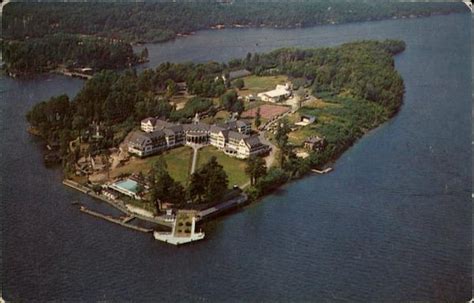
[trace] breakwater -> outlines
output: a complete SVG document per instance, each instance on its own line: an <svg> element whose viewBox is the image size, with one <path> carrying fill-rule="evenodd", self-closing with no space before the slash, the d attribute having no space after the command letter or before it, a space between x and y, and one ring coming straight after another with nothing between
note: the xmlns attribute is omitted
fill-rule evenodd
<svg viewBox="0 0 474 303"><path fill-rule="evenodd" d="M126 223L134 219L134 217L127 217L123 219L116 218L93 211L88 209L83 206L80 206L79 210L84 213L88 214L92 216L106 220L106 221L114 223L122 226L127 228L142 232L149 233L153 231L153 229L145 228Z"/></svg>

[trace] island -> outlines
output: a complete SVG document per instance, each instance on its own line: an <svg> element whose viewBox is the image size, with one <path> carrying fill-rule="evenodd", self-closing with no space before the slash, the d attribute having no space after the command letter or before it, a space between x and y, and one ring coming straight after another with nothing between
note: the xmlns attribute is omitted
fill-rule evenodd
<svg viewBox="0 0 474 303"><path fill-rule="evenodd" d="M44 159L49 163L58 162L63 167L65 184L109 203L127 214L121 219L105 217L81 206L82 211L128 227L136 229L129 221L138 218L168 227L173 231L154 231L155 238L174 244L181 244L204 238L204 233L195 230L199 223L216 215L257 200L285 184L313 172L322 173L329 172L331 163L366 133L388 120L396 114L403 102L404 88L403 80L395 69L394 56L405 49L404 41L387 40L383 41L360 41L329 48L304 49L284 48L267 53L248 53L246 57L223 63L166 63L139 73L132 69L121 72L102 70L86 81L84 87L72 100L65 94L37 104L27 113L30 132L45 139L49 150Z"/></svg>
<svg viewBox="0 0 474 303"><path fill-rule="evenodd" d="M90 79L95 72L104 69L116 69L123 68L142 63L147 62L147 50L142 51L141 54L135 54L131 45L121 40L105 38L93 36L84 36L65 33L54 33L56 34L46 35L39 38L34 38L23 40L10 40L2 42L3 58L5 62L4 70L12 77L16 77L27 76L38 73L51 72L59 73L68 76L73 76L86 79Z"/></svg>

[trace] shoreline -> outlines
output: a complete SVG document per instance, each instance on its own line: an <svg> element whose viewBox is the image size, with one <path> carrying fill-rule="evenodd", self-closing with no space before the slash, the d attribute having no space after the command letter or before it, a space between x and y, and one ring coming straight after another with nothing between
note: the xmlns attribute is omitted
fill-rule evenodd
<svg viewBox="0 0 474 303"><path fill-rule="evenodd" d="M91 197L102 201L119 210L128 215L133 215L139 219L167 227L171 227L170 223L156 217L152 218L141 215L131 211L127 209L126 205L121 199L117 202L109 199L101 195L97 194L91 189L84 186L76 182L69 179L65 179L62 181L63 185L64 185L81 192Z"/></svg>
<svg viewBox="0 0 474 303"><path fill-rule="evenodd" d="M281 136L286 136L286 143L278 144L279 148L274 147L276 151L282 149L280 165L270 165L265 168L265 174L260 175L262 180L245 189L246 198L250 203L264 198L278 190L286 184L303 178L312 173L325 174L333 169L328 167L333 165L342 155L368 133L390 120L399 112L403 102L403 80L399 76L394 66L386 63L387 59L370 66L369 70L376 68L387 69L395 89L386 92L391 94L386 96L383 104L378 98L372 102L356 95L352 96L340 95L339 89L343 91L344 87L336 87L332 93L324 90L314 91L312 86L310 91L313 96L328 99L327 103L340 103L341 112L320 111L320 106L315 106L319 109L313 113L310 107L298 114L317 115L330 114L340 118L351 123L352 129L340 126L335 122L323 122L322 127L310 128L311 133L323 136L329 142L320 144L324 146L314 148L314 144L308 147L304 144L304 149L310 149L312 157L305 157L291 158L295 148L303 148L299 141L288 143L288 133L299 131L288 126L282 128ZM81 179L77 182L66 179L72 176L67 172L70 170L63 170L64 179L63 184L107 203L125 213L156 224L170 226L170 223L166 221L161 208L158 210L154 208L154 203L148 204L154 199L148 199L146 204L136 203L127 199L122 199L118 196L100 193L105 186L99 187L100 182L93 187L90 182ZM396 40L387 40L383 42L374 41L354 42L354 45L359 46L358 51L353 54L359 59L362 50L389 58L393 58L405 49L405 42ZM152 213L143 216L137 215L131 206L136 204L141 208L152 209ZM345 44L333 50L332 56L340 56L340 49L344 50L351 47L351 44ZM193 208L191 205L175 205L169 207L175 210ZM276 129L266 129L261 132L264 136L271 133L276 134ZM329 132L323 127L335 127L337 131ZM216 201L215 205L220 205L228 201ZM35 119L29 122L34 127ZM285 146L290 148L290 152L286 152ZM305 137L312 135L302 132ZM356 114L346 114L347 110ZM179 203L185 200L181 199L174 203ZM302 59L308 60L309 55ZM135 194L132 198L138 199ZM353 66L349 61L348 66ZM360 68L355 63L355 68ZM292 166L284 166L288 163ZM35 129L31 128L30 133ZM274 136L277 141L278 136Z"/></svg>
<svg viewBox="0 0 474 303"><path fill-rule="evenodd" d="M228 26L222 25L214 25L206 28L196 29L190 32L183 32L175 33L174 36L167 39L156 41L142 41L144 40L130 42L131 46L142 47L148 44L154 45L168 42L187 37L198 35L202 31L216 31L230 29L267 29L284 30L301 29L314 28L322 26L341 25L355 24L369 22L377 22L395 20L408 20L422 18L426 18L438 16L447 16L453 14L463 14L460 12L440 13L436 12L425 15L394 16L385 18L354 21L342 22L331 22L318 24L314 24L305 26L299 25L278 26L264 25L251 25L233 24Z"/></svg>
<svg viewBox="0 0 474 303"><path fill-rule="evenodd" d="M403 105L403 100L402 103L390 114L386 120L374 127L365 131L360 137L356 138L354 142L346 147L342 150L331 157L328 161L321 165L309 168L311 169L301 176L289 178L287 181L279 185L260 196L254 199L250 197L247 198L247 202L242 205L244 208L260 202L264 199L292 183L311 176L314 175L319 175L323 176L334 171L334 167L339 159L349 150L357 144L359 140L378 129L396 117ZM104 202L128 215L131 215L148 222L155 223L167 227L171 227L171 224L162 220L155 220L140 215L130 211L126 208L125 204L121 199L119 202L113 201L99 194L97 194L90 188L84 186L64 176L62 183L67 186L83 193L93 198L98 199ZM33 128L28 128L28 132L33 135L43 139L40 135L35 133Z"/></svg>
<svg viewBox="0 0 474 303"><path fill-rule="evenodd" d="M202 31L208 31L232 29L267 29L284 30L301 29L314 28L323 26L355 24L369 22L378 22L394 20L409 20L421 18L426 18L440 16L448 16L454 14L463 14L463 12L457 12L441 13L436 12L426 15L393 16L385 18L343 22L315 24L305 26L297 25L281 26L259 25L247 25L235 24L228 26L223 25L221 26L216 25L194 30L189 32L183 32L175 33L174 36L163 40L153 41L154 40L146 41L142 40L126 42L132 47L136 47L140 49L149 45L156 45L173 41L182 38L186 38L192 36L197 35ZM21 72L15 73L9 72L4 68L0 69L9 77L16 79L28 78L36 75L49 74L61 74L68 77L76 77L75 75L66 75L65 73L57 72L58 66L41 72ZM142 59L128 67L134 67L147 63L151 60L148 59ZM95 34L90 36L101 38L108 38ZM123 70L128 68L125 66L116 69ZM83 79L87 79L82 77L79 74L77 77Z"/></svg>
<svg viewBox="0 0 474 303"><path fill-rule="evenodd" d="M9 71L4 67L0 69L0 72L4 75L9 77L13 79L32 79L38 76L45 75L61 75L67 77L73 78L77 78L83 80L88 80L92 78L96 74L102 71L107 70L120 71L125 70L128 68L135 68L150 61L149 59L141 59L129 65L110 69L101 69L89 74L78 72L72 71L64 68L59 64L54 67L49 67L42 71L32 72L15 72Z"/></svg>
<svg viewBox="0 0 474 303"><path fill-rule="evenodd" d="M148 217L132 211L127 208L127 204L123 201L118 199L114 200L109 199L103 195L95 193L92 189L70 179L63 179L62 184L68 187L76 190L91 197L99 200L105 202L112 207L122 212L129 217L134 217L138 219L159 225L163 227L171 228L173 224L163 219L160 219L159 216ZM247 194L242 193L235 197L212 205L199 211L198 212L197 222L204 222L229 211L231 211L241 206L245 206L249 201ZM178 210L187 210L186 208ZM74 205L76 202L73 202Z"/></svg>
<svg viewBox="0 0 474 303"><path fill-rule="evenodd" d="M248 207L254 204L260 203L264 199L278 191L283 189L284 187L293 183L312 176L320 176L322 177L335 171L335 166L340 158L353 147L358 144L360 140L374 132L397 117L404 103L404 98L402 103L398 106L396 110L389 116L387 120L370 129L366 131L350 145L339 153L330 158L327 162L320 166L316 167L312 167L308 172L303 175L296 178L291 178L284 183L272 189L268 192L261 196L253 200L249 201L245 207Z"/></svg>

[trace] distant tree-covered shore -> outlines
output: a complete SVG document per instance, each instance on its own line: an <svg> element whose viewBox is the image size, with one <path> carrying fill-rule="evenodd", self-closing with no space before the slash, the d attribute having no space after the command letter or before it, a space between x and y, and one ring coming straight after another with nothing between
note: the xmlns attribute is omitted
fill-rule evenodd
<svg viewBox="0 0 474 303"><path fill-rule="evenodd" d="M243 1L197 2L179 2L173 3L46 3L10 3L4 8L2 17L3 35L3 51L5 66L9 72L16 74L43 72L64 64L89 66L98 69L122 67L135 63L137 59L132 50L130 43L153 43L166 41L182 35L209 28L251 27L291 28L365 21L466 12L466 7L461 3L442 3L412 2L408 3L375 1L371 3L353 3L326 1L276 2L264 2L251 3Z"/></svg>
<svg viewBox="0 0 474 303"><path fill-rule="evenodd" d="M246 1L210 2L179 2L173 3L35 3L11 3L4 9L3 22L3 34L5 39L14 40L22 40L27 37L36 38L57 33L95 35L133 42L158 42L173 38L178 34L219 26L230 27L266 27L281 28L304 27L326 24L333 24L407 17L466 12L466 7L461 3L440 3L418 2L403 3L376 1L359 3L326 1L268 2L251 3Z"/></svg>

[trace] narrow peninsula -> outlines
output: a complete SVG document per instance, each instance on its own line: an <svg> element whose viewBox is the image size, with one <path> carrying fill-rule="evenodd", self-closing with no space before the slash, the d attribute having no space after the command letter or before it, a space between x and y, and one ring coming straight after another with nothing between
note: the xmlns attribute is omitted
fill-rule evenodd
<svg viewBox="0 0 474 303"><path fill-rule="evenodd" d="M330 164L366 133L395 115L403 103L404 87L403 80L395 69L394 56L406 49L403 40L353 42L336 47L311 49L285 48L266 53L248 53L245 58L232 60L226 63L165 63L141 73L131 70L121 72L101 71L86 81L82 90L71 100L64 94L36 104L27 114L31 132L43 138L50 149L45 156L46 163L62 163L66 184L110 203L127 214L123 221L113 219L124 226L133 216L172 228L172 233L155 232L155 238L179 244L183 242L179 239L202 239L205 235L194 230L200 221L248 202L255 201L286 183L312 172L328 172Z"/></svg>

